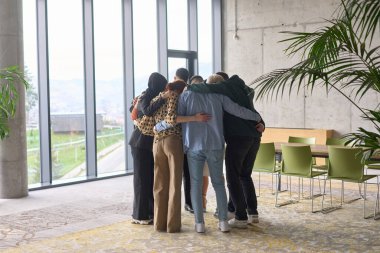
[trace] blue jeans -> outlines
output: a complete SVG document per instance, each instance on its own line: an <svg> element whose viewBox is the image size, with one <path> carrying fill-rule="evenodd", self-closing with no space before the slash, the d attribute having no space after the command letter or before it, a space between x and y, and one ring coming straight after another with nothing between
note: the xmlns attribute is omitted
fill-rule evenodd
<svg viewBox="0 0 380 253"><path fill-rule="evenodd" d="M212 184L216 194L217 205L218 211L219 209L218 216L219 220L223 221L227 220L227 199L225 187L225 182L223 172L223 161L224 149L219 150L208 150L192 151L188 151L187 156L189 168L191 183L191 199L195 216L195 223L204 223L202 197L203 173L203 168L206 160L208 165Z"/></svg>

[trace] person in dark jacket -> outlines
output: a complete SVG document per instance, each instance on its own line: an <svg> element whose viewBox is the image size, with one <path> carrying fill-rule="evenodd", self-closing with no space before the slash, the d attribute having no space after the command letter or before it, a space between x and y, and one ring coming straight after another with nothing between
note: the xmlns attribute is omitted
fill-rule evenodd
<svg viewBox="0 0 380 253"><path fill-rule="evenodd" d="M235 208L235 218L228 222L233 227L244 228L249 224L258 222L257 199L253 182L251 177L253 165L260 145L261 135L265 128L264 121L256 122L242 119L225 112L223 121L224 123L224 133L226 144L226 155L225 157L227 184L232 201ZM196 84L189 87L188 90L196 92L209 93L219 93L227 96L233 101L253 111L257 112L253 105L253 101L254 91L249 87L245 85L244 81L235 75L227 80L216 84Z"/></svg>
<svg viewBox="0 0 380 253"><path fill-rule="evenodd" d="M154 206L153 193L154 164L152 148L153 146L153 136L144 135L136 126L129 141L133 158L134 174L134 179L133 183L134 187L134 195L133 206L132 223L145 225L152 224L153 218L153 210ZM136 106L131 107L130 111L132 111L134 107L136 108L138 117L142 117L144 115L151 116L164 104L166 99L170 94L169 92L165 93L151 105L151 100L164 90L168 82L165 77L158 73L155 72L150 75L148 82L148 88L140 95Z"/></svg>

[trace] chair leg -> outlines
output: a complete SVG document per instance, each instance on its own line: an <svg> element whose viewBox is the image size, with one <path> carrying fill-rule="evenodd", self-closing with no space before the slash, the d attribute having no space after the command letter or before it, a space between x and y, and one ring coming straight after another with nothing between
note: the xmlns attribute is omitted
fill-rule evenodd
<svg viewBox="0 0 380 253"><path fill-rule="evenodd" d="M272 196L274 192L273 189L273 173L271 173L271 186Z"/></svg>
<svg viewBox="0 0 380 253"><path fill-rule="evenodd" d="M374 207L373 214L366 216L366 205L365 205L367 198L366 200L367 184L368 183L364 182L364 188L363 209L363 214L365 219L372 218L375 220L380 219L379 201L379 178L377 175L377 190L376 199Z"/></svg>
<svg viewBox="0 0 380 253"><path fill-rule="evenodd" d="M313 198L312 189L312 180L310 177L309 182L309 195L311 199Z"/></svg>
<svg viewBox="0 0 380 253"><path fill-rule="evenodd" d="M322 213L324 209L324 201L325 195L326 181L327 179L324 180L324 185L322 199Z"/></svg>
<svg viewBox="0 0 380 253"><path fill-rule="evenodd" d="M344 199L344 181L340 182L342 183L341 192L341 207L343 205Z"/></svg>
<svg viewBox="0 0 380 253"><path fill-rule="evenodd" d="M278 182L277 181L279 181L278 177L276 177L276 188L275 201L275 207L279 207L278 204L278 192L279 190L277 186L278 186Z"/></svg>
<svg viewBox="0 0 380 253"><path fill-rule="evenodd" d="M311 190L312 200L311 198L312 204L312 213L314 213L314 200L313 202L314 198L313 196L314 188L314 181L312 177L311 179Z"/></svg>
<svg viewBox="0 0 380 253"><path fill-rule="evenodd" d="M291 178L290 181L290 185L289 196L289 200L282 203L278 203L278 194L280 191L279 187L276 187L276 197L275 206L278 207L284 206L286 205L293 204L299 202L300 200L298 199L298 201L297 200L293 200L292 198L291 183ZM299 188L298 194L298 198L299 198L300 198L300 190ZM278 181L280 181L279 176L280 178L280 174L278 174Z"/></svg>
<svg viewBox="0 0 380 253"><path fill-rule="evenodd" d="M301 187L302 189L302 195L303 195L303 178L299 178L298 183L298 189L299 187L298 192L298 200L299 202L301 198L300 187ZM302 188L300 184L300 180L302 180Z"/></svg>
<svg viewBox="0 0 380 253"><path fill-rule="evenodd" d="M319 181L319 185L320 193L318 194L313 195L315 194L313 194L312 187L314 180L314 178L310 178L309 194L309 197L304 198L306 199L310 199L322 196L320 184L320 179Z"/></svg>
<svg viewBox="0 0 380 253"><path fill-rule="evenodd" d="M272 187L272 195L274 195L275 194L274 187L278 187L277 182L275 186L272 184L274 183L273 181L273 177L277 177L278 175L278 173L271 173Z"/></svg>
<svg viewBox="0 0 380 253"><path fill-rule="evenodd" d="M359 192L360 198L364 198L364 195L362 194L361 187L361 183L358 183Z"/></svg>
<svg viewBox="0 0 380 253"><path fill-rule="evenodd" d="M324 191L322 195L322 207L321 212L325 214L326 214L339 209L342 208L342 194L341 197L341 204L338 206L333 206L332 198L332 194L331 179L329 180L330 182L330 207L325 208L324 205L324 199L326 192L325 193L326 184L326 180L328 179L325 179L324 187ZM341 193L345 192L344 191L342 188ZM343 187L343 184L342 185Z"/></svg>
<svg viewBox="0 0 380 253"><path fill-rule="evenodd" d="M283 186L282 188L281 176L278 171L277 173L272 173L272 185L273 183L273 178L274 174L275 174L276 177L277 175L278 181L278 185L276 182L276 187L278 188L280 193L283 192L288 191L288 184L289 186L288 179L288 175L287 178L287 188L284 190L282 190ZM272 188L272 194L275 194L275 191L274 193ZM273 189L273 186L272 187Z"/></svg>
<svg viewBox="0 0 380 253"><path fill-rule="evenodd" d="M373 214L369 215L370 216L365 216L365 210L366 192L366 182L364 182L364 197L361 193L361 186L359 183L359 193L360 195L363 199L363 215L365 219L372 218L372 216L374 220L380 219L379 202L379 178L378 176L376 177L377 181L377 190L376 199L374 207ZM366 168L365 167L366 173L368 168Z"/></svg>
<svg viewBox="0 0 380 253"><path fill-rule="evenodd" d="M290 176L285 177L287 178L287 191L289 188L289 179L290 181L289 177ZM290 182L290 183L291 183L292 182Z"/></svg>
<svg viewBox="0 0 380 253"><path fill-rule="evenodd" d="M312 185L311 189L311 193L313 197L312 198L312 213L320 212L324 209L322 208L319 210L314 211L314 198L322 196L323 198L324 196L324 194L320 194L322 193L314 195L314 178L311 178L311 185ZM319 185L319 189L320 187L320 180L318 177Z"/></svg>
<svg viewBox="0 0 380 253"><path fill-rule="evenodd" d="M333 204L332 199L332 192L331 179L330 182L330 203L332 207L332 202Z"/></svg>
<svg viewBox="0 0 380 253"><path fill-rule="evenodd" d="M364 188L363 186L364 190L363 206L363 215L364 219L370 218L373 216L371 215L367 217L366 214L366 210L365 212L366 208L366 204L365 206L366 200L366 194L367 186L366 182L364 182Z"/></svg>
<svg viewBox="0 0 380 253"><path fill-rule="evenodd" d="M342 181L343 192L342 196L342 200L344 204L349 204L355 201L362 199L362 198L365 199L365 193L363 196L360 192L360 196L359 198L355 198L347 201L344 201L344 181ZM361 188L362 187L359 187L359 191Z"/></svg>

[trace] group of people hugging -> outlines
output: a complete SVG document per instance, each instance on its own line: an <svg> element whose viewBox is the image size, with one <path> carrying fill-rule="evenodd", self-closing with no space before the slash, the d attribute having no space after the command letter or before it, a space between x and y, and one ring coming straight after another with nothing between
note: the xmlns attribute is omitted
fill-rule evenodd
<svg viewBox="0 0 380 253"><path fill-rule="evenodd" d="M188 85L189 73L186 68L178 68L173 81L169 82L164 76L155 72L150 75L147 89L140 95L135 98L130 109L131 116L135 123L135 127L129 142L133 158L134 174L134 194L132 223L145 225L153 224L156 231L181 232L181 193L182 177L184 184L185 210L195 214L195 232L205 233L204 211L206 212L206 197L209 175L216 195L217 208L214 215L219 220L218 229L223 232L230 232L230 227L245 228L250 224L258 222L257 200L254 186L251 176L253 166L265 125L260 115L253 106L254 91L249 87L236 75L230 77L222 71L211 75L205 80L199 76L192 76ZM229 192L229 201L227 197L223 169L223 160L225 164L227 184ZM234 218L228 220L228 212L234 213Z"/></svg>

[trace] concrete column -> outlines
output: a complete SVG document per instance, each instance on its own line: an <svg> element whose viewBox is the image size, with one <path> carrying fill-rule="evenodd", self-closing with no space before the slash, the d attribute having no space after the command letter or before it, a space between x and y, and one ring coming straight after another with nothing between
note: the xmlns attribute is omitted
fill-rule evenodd
<svg viewBox="0 0 380 253"><path fill-rule="evenodd" d="M26 145L25 103L25 89L20 83L18 89L20 94L15 119L11 120L10 125L11 132L9 137L2 141L0 139L0 198L18 198L28 196L27 162ZM0 69L7 66L18 65L23 71L23 41L22 18L22 0L0 0Z"/></svg>

